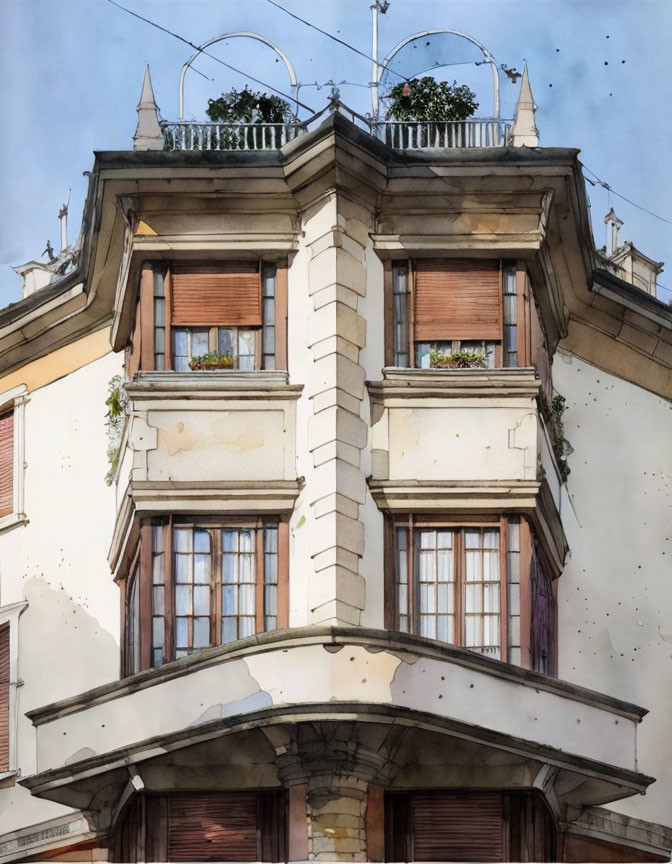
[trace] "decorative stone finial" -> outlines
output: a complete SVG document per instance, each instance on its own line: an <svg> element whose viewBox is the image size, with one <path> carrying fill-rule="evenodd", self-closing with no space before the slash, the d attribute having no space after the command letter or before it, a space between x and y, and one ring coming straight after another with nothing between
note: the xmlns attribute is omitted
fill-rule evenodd
<svg viewBox="0 0 672 864"><path fill-rule="evenodd" d="M149 65L147 63L140 100L137 107L138 115L138 121L134 137L134 150L162 150L164 146L164 139L159 120L159 110L155 100L151 80Z"/></svg>
<svg viewBox="0 0 672 864"><path fill-rule="evenodd" d="M618 233L624 222L617 217L613 208L613 206L604 218L605 224L611 226L610 239L610 245L607 254L610 255L614 253L618 247Z"/></svg>
<svg viewBox="0 0 672 864"><path fill-rule="evenodd" d="M535 121L536 106L534 102L529 81L527 65L525 61L522 77L520 93L516 108L512 132L513 146L539 147L539 133Z"/></svg>

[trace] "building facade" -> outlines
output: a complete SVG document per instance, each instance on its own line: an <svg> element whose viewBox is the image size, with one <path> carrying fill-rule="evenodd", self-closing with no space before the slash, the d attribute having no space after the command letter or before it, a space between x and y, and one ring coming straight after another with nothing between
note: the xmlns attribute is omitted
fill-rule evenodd
<svg viewBox="0 0 672 864"><path fill-rule="evenodd" d="M672 849L668 720L672 609L669 594L672 358L672 313L664 304L597 265L577 150L539 148L526 76L514 128L486 142L489 126L397 129L388 144L335 111L315 129L161 126L147 75L134 151L96 153L80 240L61 273L0 314L0 772L0 859L152 861L664 861Z"/></svg>

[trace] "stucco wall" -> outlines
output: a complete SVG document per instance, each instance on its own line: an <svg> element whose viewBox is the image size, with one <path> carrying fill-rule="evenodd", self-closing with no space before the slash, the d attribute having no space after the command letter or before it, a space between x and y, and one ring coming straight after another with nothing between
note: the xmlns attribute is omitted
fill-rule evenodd
<svg viewBox="0 0 672 864"><path fill-rule="evenodd" d="M607 806L632 816L668 825L672 824L672 737L669 730L672 713L672 434L672 404L562 352L554 359L554 387L567 398L565 434L575 450L569 460L571 471L567 487L572 505L563 508L563 519L572 553L559 584L559 677L638 704L650 710L638 730L638 770L658 778L646 794Z"/></svg>
<svg viewBox="0 0 672 864"><path fill-rule="evenodd" d="M29 604L19 620L19 679L24 682L18 689L18 768L23 776L37 771L35 729L24 716L25 711L117 678L119 666L119 593L111 578L106 558L115 512L113 490L105 485L107 440L104 421L108 380L121 370L121 357L109 354L58 380L29 393L25 413L25 507L28 523L0 534L0 602L4 606L26 600ZM0 834L68 813L64 807L32 797L28 791L16 785L0 789Z"/></svg>

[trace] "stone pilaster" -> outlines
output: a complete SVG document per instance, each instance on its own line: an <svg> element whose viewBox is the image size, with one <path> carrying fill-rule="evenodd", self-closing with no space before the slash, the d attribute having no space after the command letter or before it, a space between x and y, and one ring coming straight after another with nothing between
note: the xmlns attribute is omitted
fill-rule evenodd
<svg viewBox="0 0 672 864"><path fill-rule="evenodd" d="M366 480L361 470L361 451L367 444L367 425L360 415L364 391L364 370L359 363L359 355L366 342L366 321L357 312L359 299L366 294L365 249L367 213L359 213L359 218L346 218L338 193L332 193L321 206L318 216L306 220L306 241L311 255L309 265L309 293L311 305L307 323L308 345L313 355L309 392L312 408L308 431L308 443L314 469L307 481L307 493L311 509L311 554L314 570L310 585L309 602L312 623L327 622L358 625L364 604L365 586L358 567L364 550L364 526L359 517L360 506L365 502Z"/></svg>

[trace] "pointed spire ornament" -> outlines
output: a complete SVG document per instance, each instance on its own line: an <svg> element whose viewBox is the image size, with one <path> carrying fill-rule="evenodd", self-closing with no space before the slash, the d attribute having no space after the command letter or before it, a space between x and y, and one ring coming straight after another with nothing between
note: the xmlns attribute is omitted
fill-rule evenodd
<svg viewBox="0 0 672 864"><path fill-rule="evenodd" d="M134 137L134 150L162 150L164 146L164 139L159 120L159 110L154 97L150 73L149 65L147 63L144 78L140 100L137 107L138 121Z"/></svg>
<svg viewBox="0 0 672 864"><path fill-rule="evenodd" d="M539 134L535 120L536 106L534 102L529 81L527 62L525 61L522 77L520 92L515 114L512 132L512 142L514 146L539 147Z"/></svg>

